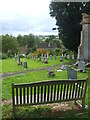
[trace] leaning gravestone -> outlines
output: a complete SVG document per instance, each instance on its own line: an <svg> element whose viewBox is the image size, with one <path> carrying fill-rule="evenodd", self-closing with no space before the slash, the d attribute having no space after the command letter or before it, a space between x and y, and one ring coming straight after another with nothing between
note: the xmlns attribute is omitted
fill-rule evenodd
<svg viewBox="0 0 90 120"><path fill-rule="evenodd" d="M85 72L85 62L81 61L79 61L78 64L78 70Z"/></svg>
<svg viewBox="0 0 90 120"><path fill-rule="evenodd" d="M27 68L27 62L24 62L24 68L28 69Z"/></svg>
<svg viewBox="0 0 90 120"><path fill-rule="evenodd" d="M66 65L62 65L61 68L61 70L66 70L67 68L67 66Z"/></svg>
<svg viewBox="0 0 90 120"><path fill-rule="evenodd" d="M69 68L67 72L68 81L69 79L73 80L71 79L77 79L77 71L74 69L73 68Z"/></svg>
<svg viewBox="0 0 90 120"><path fill-rule="evenodd" d="M41 60L41 55L39 58L40 62Z"/></svg>

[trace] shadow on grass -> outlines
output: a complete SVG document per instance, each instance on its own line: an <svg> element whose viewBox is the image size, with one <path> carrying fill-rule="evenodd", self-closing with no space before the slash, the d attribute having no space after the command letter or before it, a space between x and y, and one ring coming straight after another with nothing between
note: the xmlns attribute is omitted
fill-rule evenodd
<svg viewBox="0 0 90 120"><path fill-rule="evenodd" d="M8 118L10 119L15 118L24 119L28 119L32 118L32 119L36 118L41 119L48 119L46 118L51 119L55 119L55 120L63 118L61 119L71 119L73 120L77 118L78 120L78 118L85 119L89 118L89 115L88 110L84 110L84 111L81 109L77 109L79 110L75 109L63 111L59 110L53 110L52 107L48 106L42 106L26 107L20 107L15 109L15 116L13 116L13 112L12 107L11 105L5 105L4 107L3 105L2 114L2 119L6 119L4 118L8 119Z"/></svg>

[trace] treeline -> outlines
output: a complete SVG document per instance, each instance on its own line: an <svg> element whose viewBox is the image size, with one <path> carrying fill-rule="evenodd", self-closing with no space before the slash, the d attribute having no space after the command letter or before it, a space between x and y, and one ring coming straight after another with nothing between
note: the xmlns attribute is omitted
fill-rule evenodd
<svg viewBox="0 0 90 120"><path fill-rule="evenodd" d="M3 35L1 36L2 40L2 52L5 56L6 53L8 57L10 57L14 56L15 53L20 52L22 47L26 47L27 49L27 53L28 55L31 51L32 52L36 51L36 43L39 42L53 42L51 41L56 42L58 48L60 48L60 40L59 39L55 39L57 38L53 35L50 35L49 37L44 40L42 39L38 36L32 35L34 34L24 35L20 35L20 34L16 37L15 37L11 35L5 34L7 35Z"/></svg>

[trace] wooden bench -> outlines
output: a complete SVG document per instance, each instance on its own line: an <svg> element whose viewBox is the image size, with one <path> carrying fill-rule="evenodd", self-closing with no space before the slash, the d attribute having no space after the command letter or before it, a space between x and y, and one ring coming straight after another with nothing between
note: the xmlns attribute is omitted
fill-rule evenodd
<svg viewBox="0 0 90 120"><path fill-rule="evenodd" d="M14 110L16 106L26 106L42 104L53 103L68 101L71 101L82 100L82 106L84 109L85 103L85 96L87 85L87 79L83 79L81 80L60 80L46 81L33 83L27 84L16 84L12 83L12 96L13 110Z"/></svg>

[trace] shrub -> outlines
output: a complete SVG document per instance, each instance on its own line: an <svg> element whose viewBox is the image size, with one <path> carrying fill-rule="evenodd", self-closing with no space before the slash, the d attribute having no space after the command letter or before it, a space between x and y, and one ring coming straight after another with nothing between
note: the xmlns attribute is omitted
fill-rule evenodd
<svg viewBox="0 0 90 120"><path fill-rule="evenodd" d="M3 53L2 55L2 59L7 59L8 58L7 54Z"/></svg>
<svg viewBox="0 0 90 120"><path fill-rule="evenodd" d="M27 55L23 54L18 55L21 57L19 58L26 58L26 56Z"/></svg>

